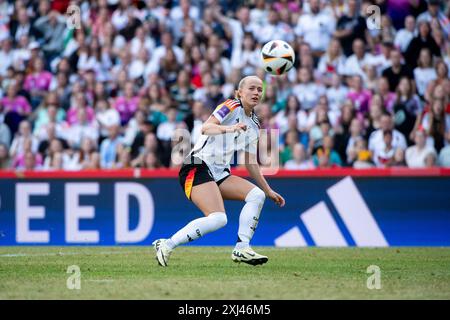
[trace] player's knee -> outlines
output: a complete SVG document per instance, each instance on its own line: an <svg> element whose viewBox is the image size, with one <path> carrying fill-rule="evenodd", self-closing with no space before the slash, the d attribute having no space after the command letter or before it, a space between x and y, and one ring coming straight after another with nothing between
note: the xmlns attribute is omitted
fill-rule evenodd
<svg viewBox="0 0 450 320"><path fill-rule="evenodd" d="M214 220L215 224L217 229L224 227L227 223L227 217L225 213L223 212L216 212L212 213L208 216L209 218Z"/></svg>
<svg viewBox="0 0 450 320"><path fill-rule="evenodd" d="M264 192L258 187L254 187L247 195L245 199L246 202L255 202L259 204L263 204L265 200L266 197Z"/></svg>

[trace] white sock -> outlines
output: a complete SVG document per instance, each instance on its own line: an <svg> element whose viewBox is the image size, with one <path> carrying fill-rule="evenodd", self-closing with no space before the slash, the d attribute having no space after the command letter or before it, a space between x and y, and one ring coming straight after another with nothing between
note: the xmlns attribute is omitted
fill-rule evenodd
<svg viewBox="0 0 450 320"><path fill-rule="evenodd" d="M188 242L193 241L208 233L215 231L225 226L227 222L227 215L223 212L215 212L210 214L206 217L199 218L194 220L189 223L184 227L175 233L166 243L170 249L174 249L175 247Z"/></svg>
<svg viewBox="0 0 450 320"><path fill-rule="evenodd" d="M238 236L241 241L236 243L236 248L241 249L249 246L249 243L252 238L257 227L260 215L265 199L265 194L259 187L255 187L248 193L245 199L246 203L242 209L240 215L239 219L239 223Z"/></svg>

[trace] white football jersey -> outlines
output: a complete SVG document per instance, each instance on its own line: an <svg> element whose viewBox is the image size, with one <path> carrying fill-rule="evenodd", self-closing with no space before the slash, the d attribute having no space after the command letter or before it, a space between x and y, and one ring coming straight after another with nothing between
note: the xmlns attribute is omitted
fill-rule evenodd
<svg viewBox="0 0 450 320"><path fill-rule="evenodd" d="M247 130L243 131L216 135L201 135L188 157L192 159L193 156L202 160L206 163L211 172L215 181L219 180L230 174L230 164L236 151L245 151L253 154L257 154L257 149L260 125L257 117L254 112L249 116L246 115L243 107L239 99L229 99L217 106L212 115L218 119L221 125L231 126L239 123L243 123L247 125Z"/></svg>

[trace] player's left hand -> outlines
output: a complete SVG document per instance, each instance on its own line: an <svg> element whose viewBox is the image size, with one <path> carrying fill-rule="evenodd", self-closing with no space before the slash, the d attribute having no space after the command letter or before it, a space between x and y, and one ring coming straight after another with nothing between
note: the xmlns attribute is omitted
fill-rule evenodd
<svg viewBox="0 0 450 320"><path fill-rule="evenodd" d="M276 192L272 190L271 190L265 195L269 198L275 202L278 206L283 207L285 204L285 200L281 195Z"/></svg>

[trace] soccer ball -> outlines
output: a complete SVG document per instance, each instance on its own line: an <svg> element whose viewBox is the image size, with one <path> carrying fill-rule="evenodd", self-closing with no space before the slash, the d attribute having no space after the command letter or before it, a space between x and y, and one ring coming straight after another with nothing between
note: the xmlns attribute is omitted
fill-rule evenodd
<svg viewBox="0 0 450 320"><path fill-rule="evenodd" d="M269 73L275 75L281 75L285 73L291 69L295 61L295 55L294 51L290 45L284 41L280 40L272 40L264 45L261 51L261 56L263 63L264 70Z"/></svg>

